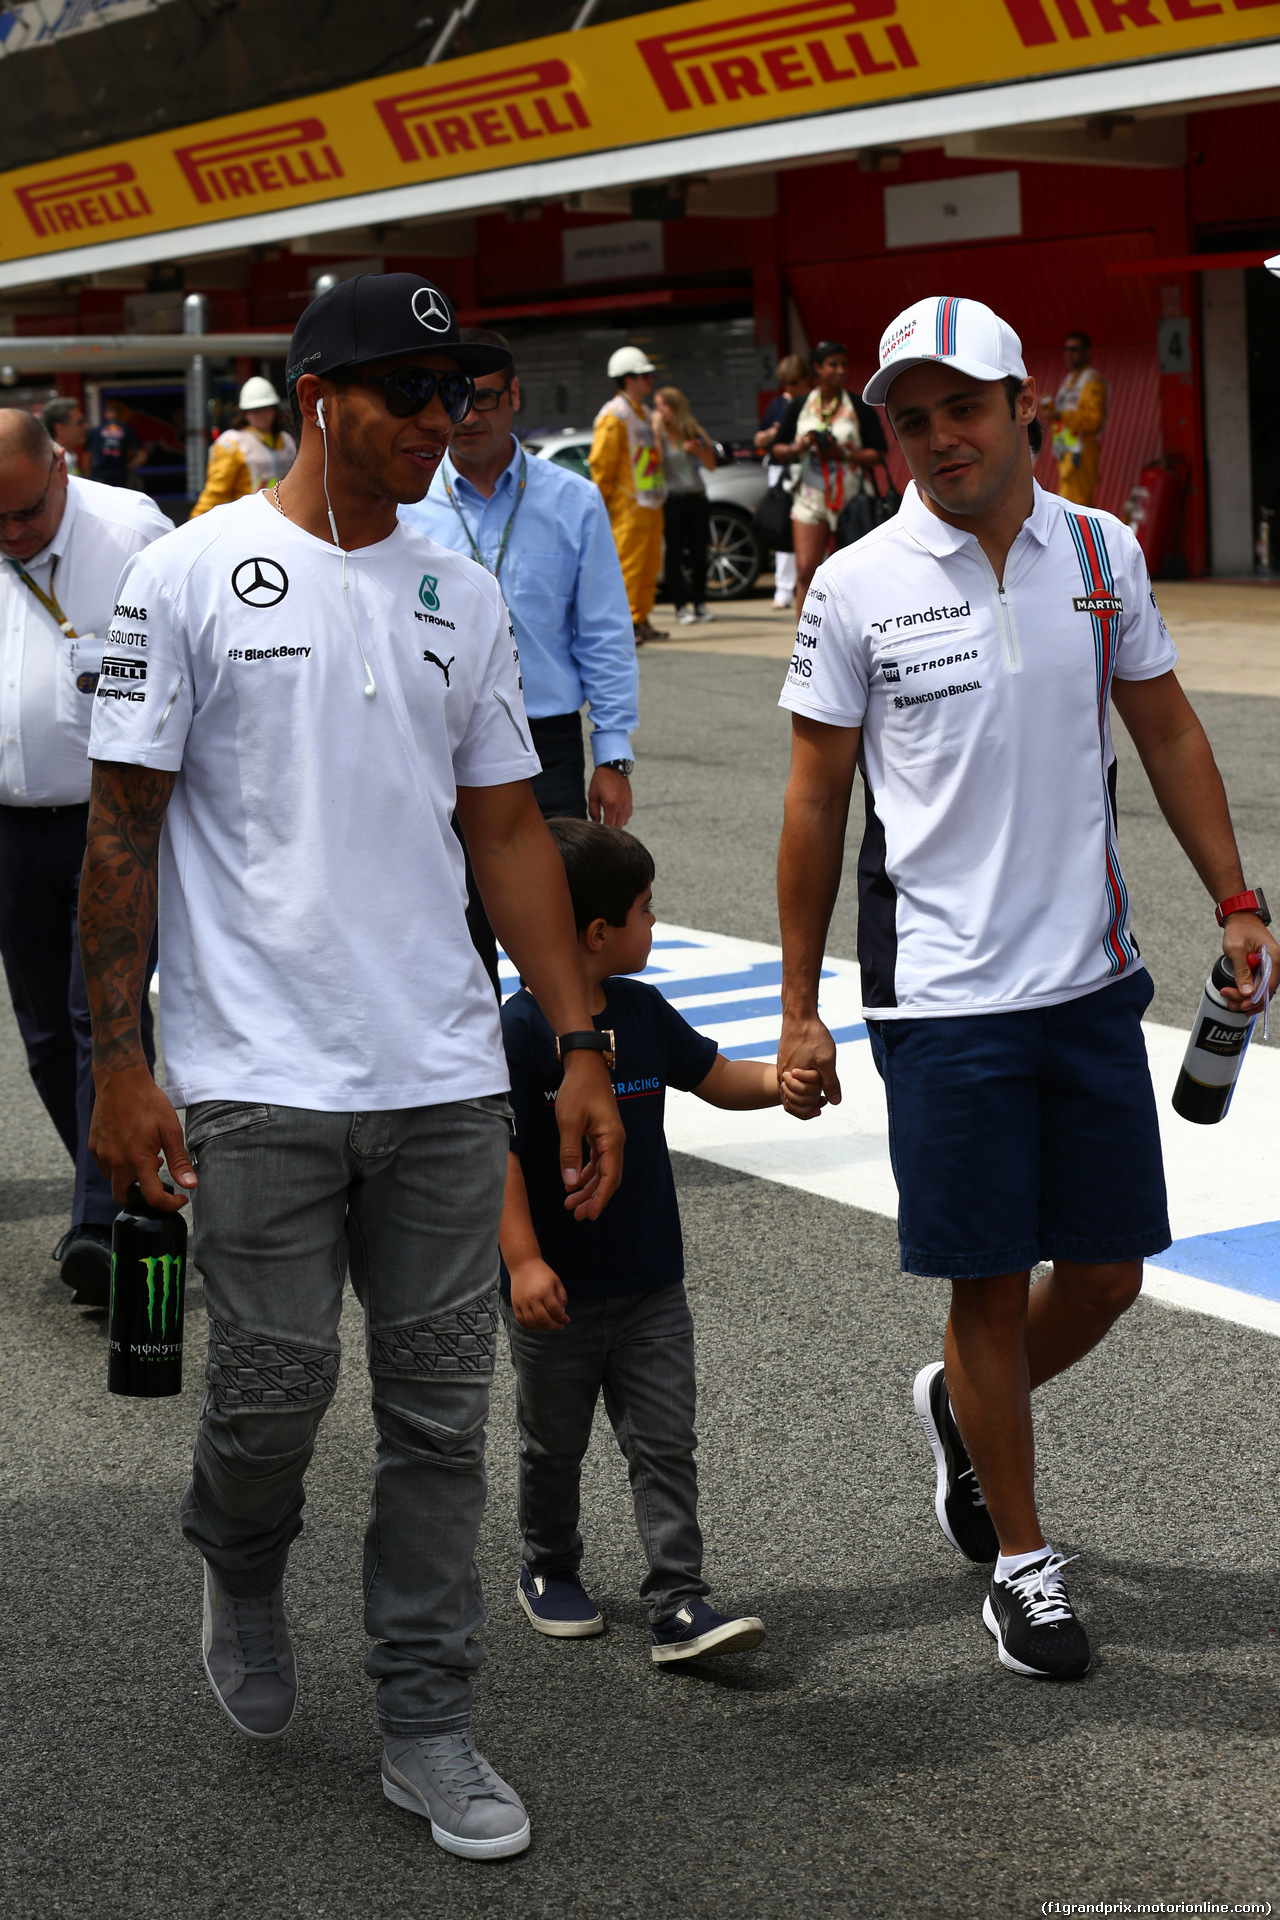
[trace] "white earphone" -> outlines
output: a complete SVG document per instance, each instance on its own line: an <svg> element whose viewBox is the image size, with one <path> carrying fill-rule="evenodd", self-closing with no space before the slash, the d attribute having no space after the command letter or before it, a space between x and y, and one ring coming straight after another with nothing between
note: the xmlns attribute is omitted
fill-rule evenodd
<svg viewBox="0 0 1280 1920"><path fill-rule="evenodd" d="M324 451L322 482L328 513L328 519L334 545L342 555L342 589L348 613L366 674L366 683L363 690L367 698L375 698L377 690L373 674L363 647L351 602L346 569L347 555L340 542L335 517L327 487L327 433L324 416L324 403L322 398L317 400L317 422L321 432Z"/></svg>

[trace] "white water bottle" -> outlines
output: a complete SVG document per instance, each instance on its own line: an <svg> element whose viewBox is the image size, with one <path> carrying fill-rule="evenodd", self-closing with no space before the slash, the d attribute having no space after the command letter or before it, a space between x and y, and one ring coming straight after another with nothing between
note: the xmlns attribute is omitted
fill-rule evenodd
<svg viewBox="0 0 1280 1920"><path fill-rule="evenodd" d="M1186 1120L1201 1124L1215 1124L1226 1115L1258 1014L1228 1007L1221 989L1235 987L1234 970L1224 954L1216 962L1205 986L1172 1099L1174 1110Z"/></svg>

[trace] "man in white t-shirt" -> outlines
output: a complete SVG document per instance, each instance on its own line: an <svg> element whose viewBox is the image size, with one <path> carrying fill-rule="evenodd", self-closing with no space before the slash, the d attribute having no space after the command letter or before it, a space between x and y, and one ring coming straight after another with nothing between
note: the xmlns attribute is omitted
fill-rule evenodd
<svg viewBox="0 0 1280 1920"><path fill-rule="evenodd" d="M529 789L535 771L509 618L493 578L397 520L397 506L421 498L473 393L473 377L503 363L492 348L463 346L448 299L414 275L348 279L309 306L292 338L287 377L302 445L286 481L182 527L128 568L117 593L127 674L99 685L90 747L95 767L80 925L95 1028L95 1148L121 1199L134 1179L153 1207L178 1207L157 1179L161 1152L180 1189L198 1189L195 1248L211 1322L207 1385L181 1524L205 1560L204 1666L219 1702L242 1733L265 1740L285 1732L298 1683L281 1588L317 1427L336 1387L345 1264L364 1307L378 1447L363 1580L389 1799L429 1819L438 1844L467 1858L501 1857L528 1846L529 1822L519 1798L474 1749L468 1730L483 1605L473 1554L484 1501L484 1434L497 1324L498 1229L508 1157L508 1079L494 997L466 929L462 848L449 823L456 806L491 921L560 1038L567 1068L557 1107L569 1208L594 1219L619 1179L623 1131L582 986L564 869ZM161 1009L170 1097L156 1088L137 1044L141 967L156 905L158 858L162 950Z"/></svg>
<svg viewBox="0 0 1280 1920"><path fill-rule="evenodd" d="M77 939L77 898L84 853L90 788L89 737L98 674L114 672L115 586L126 562L173 527L148 495L69 476L64 452L37 418L20 408L0 407L0 956L33 1083L76 1168L71 1221L53 1251L73 1304L106 1307L109 1296L111 1225L119 1208L88 1147L94 1092L90 1016ZM154 1057L150 1005L143 994L142 1043L149 1059Z"/></svg>
<svg viewBox="0 0 1280 1920"><path fill-rule="evenodd" d="M936 1461L936 1514L949 1541L975 1562L996 1562L983 1614L1005 1665L1021 1673L1072 1679L1087 1671L1091 1652L1036 1514L1030 1392L1092 1349L1141 1290L1143 1258L1170 1245L1158 1128L1140 1021L1153 992L1132 933L1119 857L1110 703L1122 714L1166 818L1215 901L1240 1005L1255 992L1248 956L1264 948L1280 961L1262 894L1246 893L1222 783L1205 736L1172 671L1176 660L1133 535L1114 517L1075 506L1033 485L1037 398L1013 330L979 302L950 298L921 300L887 328L865 400L884 406L914 479L898 516L818 569L804 609L782 702L793 714L793 757L778 871L785 976L779 1068L819 1067L829 1098L839 1100L833 1041L817 1014L817 982L841 865L854 769L863 773L867 815L859 866L859 955L872 1048L887 1094L903 1270L952 1279L944 1360L919 1371L914 1400ZM1052 1274L1030 1290L1030 1268L1051 1260Z"/></svg>

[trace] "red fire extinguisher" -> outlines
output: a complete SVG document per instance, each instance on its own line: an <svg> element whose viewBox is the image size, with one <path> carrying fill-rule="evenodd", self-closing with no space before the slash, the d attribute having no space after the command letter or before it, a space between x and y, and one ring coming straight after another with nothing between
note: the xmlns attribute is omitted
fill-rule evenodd
<svg viewBox="0 0 1280 1920"><path fill-rule="evenodd" d="M1150 574L1156 578L1174 542L1186 479L1186 464L1179 456L1171 455L1144 468L1131 494L1126 517L1140 545Z"/></svg>

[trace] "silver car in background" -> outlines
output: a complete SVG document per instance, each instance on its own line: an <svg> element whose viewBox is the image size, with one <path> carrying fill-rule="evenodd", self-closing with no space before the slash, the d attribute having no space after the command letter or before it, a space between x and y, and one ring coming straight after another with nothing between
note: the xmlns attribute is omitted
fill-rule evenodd
<svg viewBox="0 0 1280 1920"><path fill-rule="evenodd" d="M710 533L707 598L719 601L739 599L751 591L761 571L771 563L756 538L753 515L766 490L765 467L752 450L744 457L728 457L720 447L722 463L704 477L710 509ZM566 429L553 434L536 432L521 441L529 455L551 460L590 480L589 451L593 436L590 430Z"/></svg>

